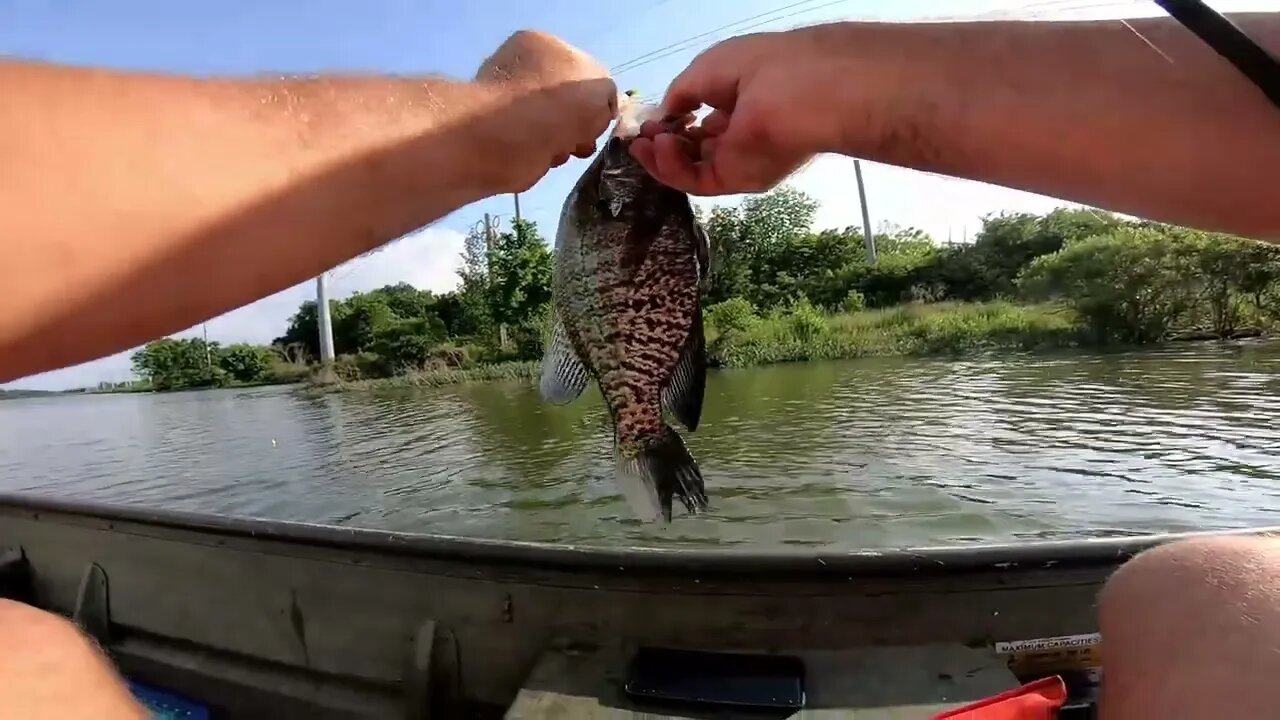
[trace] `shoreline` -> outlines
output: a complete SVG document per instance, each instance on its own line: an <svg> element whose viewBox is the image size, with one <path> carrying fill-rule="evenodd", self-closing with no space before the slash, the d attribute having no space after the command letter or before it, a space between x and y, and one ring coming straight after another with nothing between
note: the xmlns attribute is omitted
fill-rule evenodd
<svg viewBox="0 0 1280 720"><path fill-rule="evenodd" d="M300 391L311 394L325 394L372 391L393 388L434 388L477 383L537 379L541 364L536 361L510 361L471 367L425 371L388 377L321 383L309 379L274 382L268 381L227 386L158 390L137 388L108 390L82 389L55 391L11 391L0 395L0 401L45 398L126 394L151 394L164 395L221 390L239 390L266 387L295 387ZM1210 333L1192 330L1183 332L1160 342L1132 344L1094 344L1044 345L1022 349L1004 346L979 346L957 351L894 353L868 353L859 355L782 359L746 365L730 365L708 362L708 369L714 371L733 370L811 362L843 361L874 358L959 359L980 356L1005 355L1048 355L1056 352L1073 350L1109 354L1223 343L1263 343L1280 341L1280 336L1263 332L1252 332L1231 337L1212 337Z"/></svg>
<svg viewBox="0 0 1280 720"><path fill-rule="evenodd" d="M801 362L874 358L957 358L1006 354L1041 354L1065 350L1107 352L1145 350L1205 343L1273 340L1280 336L1261 328L1241 327L1225 338L1203 328L1175 328L1159 341L1135 342L1099 341L1078 314L1062 304L1017 304L1004 301L916 303L827 315L806 304L761 315L727 302L705 309L708 369L734 369ZM143 385L42 392L15 391L14 398L152 393L161 394L293 385L308 394L373 391L394 388L431 388L481 382L536 379L540 371L540 359L523 359L427 369L404 374L343 380L330 373L326 382L323 366L316 364L288 376L214 386L156 390Z"/></svg>
<svg viewBox="0 0 1280 720"><path fill-rule="evenodd" d="M968 332L955 332L946 320L939 321L943 329L906 325L905 339L884 331L870 333L870 339L857 336L858 324L849 327L849 317L879 317L897 321L906 306L841 315L823 316L828 329L806 340L781 338L759 349L760 337L742 336L743 331L720 333L708 328L708 370L728 370L808 362L851 360L867 358L931 358L958 359L980 356L1045 355L1063 351L1081 351L1110 354L1218 343L1266 343L1280 338L1256 328L1237 331L1230 337L1219 337L1200 329L1179 330L1161 341L1136 343L1093 342L1083 326L1066 309L989 303L977 304L961 310L988 311L992 309L1012 310L1011 318L1022 322L1032 313L1052 321L1012 327L998 323L980 328L967 325ZM304 392L320 394L374 391L395 388L432 388L469 383L536 379L540 371L540 361L511 361L470 367L420 371L387 377L323 383L303 382ZM923 315L938 318L955 318L955 307L927 308Z"/></svg>

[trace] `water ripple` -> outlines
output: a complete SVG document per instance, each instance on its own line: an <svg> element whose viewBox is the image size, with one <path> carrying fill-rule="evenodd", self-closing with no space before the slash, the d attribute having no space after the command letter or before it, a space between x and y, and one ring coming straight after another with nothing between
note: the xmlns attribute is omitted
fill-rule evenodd
<svg viewBox="0 0 1280 720"><path fill-rule="evenodd" d="M614 487L607 415L594 391L567 408L543 404L531 383L499 383L419 391L402 389L312 398L282 388L173 394L43 398L0 402L0 488L208 512L404 530L584 544L882 546L1119 536L1151 532L1280 524L1280 345L1243 343L1135 352L962 360L883 359L789 365L711 374L702 427L686 437L706 476L713 508L704 516L655 527L633 520Z"/></svg>

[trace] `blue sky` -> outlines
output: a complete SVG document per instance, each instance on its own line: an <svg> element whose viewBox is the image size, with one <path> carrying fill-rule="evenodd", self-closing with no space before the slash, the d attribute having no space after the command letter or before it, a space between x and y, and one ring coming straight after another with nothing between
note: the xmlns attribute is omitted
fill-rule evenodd
<svg viewBox="0 0 1280 720"><path fill-rule="evenodd" d="M261 3L154 0L10 0L0 4L0 55L75 64L183 73L229 75L334 71L469 77L483 58L515 29L534 28L556 33L616 69L618 85L656 97L697 52L713 42L735 34L842 19L895 20L1009 16L1041 18L1152 15L1160 12L1151 2L1077 0L701 0L665 0L631 3L625 16L618 16L618 4L575 0L466 0L413 2L409 0L269 0ZM873 225L886 221L921 227L942 240L973 234L982 215L1002 209L1044 211L1062 203L1051 198L869 163L864 168ZM509 195L466 206L430 227L331 271L332 292L336 297L402 280L440 291L453 287L462 235L488 211L509 219L513 206ZM207 322L211 340L266 342L283 331L288 316L314 291L308 282ZM818 225L843 226L860 222L850 159L820 158L792 180L824 203ZM574 161L552 172L521 198L522 212L551 237L562 200L585 163ZM86 364L27 378L6 386L50 389L81 386L130 377L128 352ZM1267 5L1266 0L1213 3L1221 9ZM178 335L199 334L200 325Z"/></svg>

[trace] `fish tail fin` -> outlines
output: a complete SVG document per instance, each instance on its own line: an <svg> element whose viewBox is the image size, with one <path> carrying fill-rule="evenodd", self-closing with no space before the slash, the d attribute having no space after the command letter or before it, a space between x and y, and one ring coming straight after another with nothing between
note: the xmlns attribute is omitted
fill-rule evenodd
<svg viewBox="0 0 1280 720"><path fill-rule="evenodd" d="M699 468L680 435L672 428L664 423L660 434L655 438L644 438L637 441L624 442L615 437L614 457L616 478L622 492L635 513L646 522L662 519L671 522L673 499L678 497L691 515L706 509L707 501L703 479Z"/></svg>

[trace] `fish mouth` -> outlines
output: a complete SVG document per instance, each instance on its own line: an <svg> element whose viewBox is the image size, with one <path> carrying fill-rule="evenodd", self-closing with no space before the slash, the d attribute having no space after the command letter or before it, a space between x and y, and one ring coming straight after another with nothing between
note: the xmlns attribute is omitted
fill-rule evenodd
<svg viewBox="0 0 1280 720"><path fill-rule="evenodd" d="M616 169L625 168L639 167L639 163L632 157L629 148L633 138L615 137L610 138L606 143L600 153L605 166Z"/></svg>
<svg viewBox="0 0 1280 720"><path fill-rule="evenodd" d="M612 136L607 142L604 149L605 153L612 155L627 152L630 144L630 139L617 136Z"/></svg>

